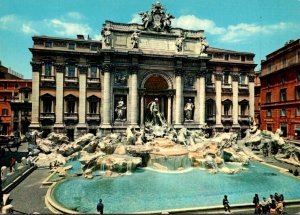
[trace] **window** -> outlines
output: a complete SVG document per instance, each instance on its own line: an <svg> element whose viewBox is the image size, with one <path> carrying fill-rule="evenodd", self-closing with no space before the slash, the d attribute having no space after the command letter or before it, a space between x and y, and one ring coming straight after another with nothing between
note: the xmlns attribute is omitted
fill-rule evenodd
<svg viewBox="0 0 300 215"><path fill-rule="evenodd" d="M52 42L45 42L45 47L50 48L52 48Z"/></svg>
<svg viewBox="0 0 300 215"><path fill-rule="evenodd" d="M282 61L282 65L284 69L286 66L286 58L283 58Z"/></svg>
<svg viewBox="0 0 300 215"><path fill-rule="evenodd" d="M265 80L267 81L267 85L268 89L270 88L271 84L271 83L270 79Z"/></svg>
<svg viewBox="0 0 300 215"><path fill-rule="evenodd" d="M244 62L245 60L245 56L241 56L241 61Z"/></svg>
<svg viewBox="0 0 300 215"><path fill-rule="evenodd" d="M246 74L244 73L243 72L240 76L240 83L242 84L246 84Z"/></svg>
<svg viewBox="0 0 300 215"><path fill-rule="evenodd" d="M2 116L7 116L8 114L8 109L2 109Z"/></svg>
<svg viewBox="0 0 300 215"><path fill-rule="evenodd" d="M286 89L282 89L280 92L280 101L286 101L287 100Z"/></svg>
<svg viewBox="0 0 300 215"><path fill-rule="evenodd" d="M296 108L295 111L295 116L298 117L300 116L300 108Z"/></svg>
<svg viewBox="0 0 300 215"><path fill-rule="evenodd" d="M271 124L267 124L267 129L268 131L272 131L272 125Z"/></svg>
<svg viewBox="0 0 300 215"><path fill-rule="evenodd" d="M296 86L295 89L295 97L296 101L298 99L300 99L300 86Z"/></svg>
<svg viewBox="0 0 300 215"><path fill-rule="evenodd" d="M224 104L224 114L225 116L229 116L230 114L230 104Z"/></svg>
<svg viewBox="0 0 300 215"><path fill-rule="evenodd" d="M267 92L266 97L266 103L271 103L271 98L272 96L271 92Z"/></svg>
<svg viewBox="0 0 300 215"><path fill-rule="evenodd" d="M300 63L300 50L298 53L298 63Z"/></svg>
<svg viewBox="0 0 300 215"><path fill-rule="evenodd" d="M272 66L270 64L268 67L268 72L271 72L272 70Z"/></svg>
<svg viewBox="0 0 300 215"><path fill-rule="evenodd" d="M280 111L280 115L281 117L285 117L286 115L286 110L285 109L281 109Z"/></svg>
<svg viewBox="0 0 300 215"><path fill-rule="evenodd" d="M229 55L225 55L225 60L228 61L229 59Z"/></svg>
<svg viewBox="0 0 300 215"><path fill-rule="evenodd" d="M52 111L52 100L48 99L44 99L43 102L43 112L46 113L51 113Z"/></svg>
<svg viewBox="0 0 300 215"><path fill-rule="evenodd" d="M19 88L19 83L15 83L15 87L16 89Z"/></svg>
<svg viewBox="0 0 300 215"><path fill-rule="evenodd" d="M25 92L24 94L24 98L27 99L29 98L29 96L28 92Z"/></svg>
<svg viewBox="0 0 300 215"><path fill-rule="evenodd" d="M267 117L272 117L272 110L267 110Z"/></svg>
<svg viewBox="0 0 300 215"><path fill-rule="evenodd" d="M97 110L98 102L96 101L90 101L89 105L90 109L89 107L89 113L94 114L98 113L97 112Z"/></svg>
<svg viewBox="0 0 300 215"><path fill-rule="evenodd" d="M45 76L51 76L52 68L52 64L48 63L45 63Z"/></svg>
<svg viewBox="0 0 300 215"><path fill-rule="evenodd" d="M241 114L242 116L246 116L247 114L247 109L248 105L246 104L241 104L240 109L241 107Z"/></svg>
<svg viewBox="0 0 300 215"><path fill-rule="evenodd" d="M93 51L97 51L98 47L95 45L91 45L91 46L90 50Z"/></svg>
<svg viewBox="0 0 300 215"><path fill-rule="evenodd" d="M284 86L284 85L286 81L286 76L284 75L282 75L281 78L282 85Z"/></svg>
<svg viewBox="0 0 300 215"><path fill-rule="evenodd" d="M210 117L215 115L215 110L214 112L215 108L214 101L212 100L208 100L206 103L206 113L207 117Z"/></svg>
<svg viewBox="0 0 300 215"><path fill-rule="evenodd" d="M67 112L70 113L75 113L75 101L67 101Z"/></svg>
<svg viewBox="0 0 300 215"><path fill-rule="evenodd" d="M68 45L68 49L73 50L75 50L75 43L69 43Z"/></svg>
<svg viewBox="0 0 300 215"><path fill-rule="evenodd" d="M3 85L4 89L7 89L8 85L9 84L5 83Z"/></svg>
<svg viewBox="0 0 300 215"><path fill-rule="evenodd" d="M75 65L71 64L69 66L68 64L67 70L68 68L67 75L69 77L75 77Z"/></svg>
<svg viewBox="0 0 300 215"><path fill-rule="evenodd" d="M91 68L91 72L90 77L93 78L97 78L97 67L96 66L92 66Z"/></svg>
<svg viewBox="0 0 300 215"><path fill-rule="evenodd" d="M206 84L208 85L212 84L212 73L207 73L206 76Z"/></svg>
<svg viewBox="0 0 300 215"><path fill-rule="evenodd" d="M229 80L229 72L225 71L227 72L224 72L224 81L223 79L224 82L222 83L227 84L228 84Z"/></svg>
<svg viewBox="0 0 300 215"><path fill-rule="evenodd" d="M298 71L297 74L297 80L300 81L300 71Z"/></svg>

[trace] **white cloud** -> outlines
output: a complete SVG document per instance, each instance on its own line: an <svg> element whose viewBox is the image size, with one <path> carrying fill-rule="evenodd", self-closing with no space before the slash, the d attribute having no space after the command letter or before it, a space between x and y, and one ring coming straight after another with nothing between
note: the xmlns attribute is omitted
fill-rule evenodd
<svg viewBox="0 0 300 215"><path fill-rule="evenodd" d="M204 30L209 33L214 35L217 34L221 34L225 32L225 29L221 27L216 26L216 25L212 20L206 19L201 19L193 15L183 15L178 18L174 19L173 24L174 27L176 27L193 30L200 30L198 29Z"/></svg>
<svg viewBox="0 0 300 215"><path fill-rule="evenodd" d="M12 14L8 15L7 15L0 17L0 29L6 29L10 27L12 23L16 21L17 19L16 15Z"/></svg>
<svg viewBox="0 0 300 215"><path fill-rule="evenodd" d="M79 20L83 18L83 16L78 12L71 12L67 13L67 16L73 19Z"/></svg>
<svg viewBox="0 0 300 215"><path fill-rule="evenodd" d="M139 14L134 14L132 17L131 21L128 23L135 23L142 24L142 19Z"/></svg>
<svg viewBox="0 0 300 215"><path fill-rule="evenodd" d="M22 32L24 32L26 34L38 34L38 32L33 28L32 28L30 24L23 24L22 27Z"/></svg>
<svg viewBox="0 0 300 215"><path fill-rule="evenodd" d="M77 23L67 22L63 21L59 19L53 19L51 20L45 20L50 26L51 27L53 28L54 32L62 36L73 36L77 34L81 34L86 35L93 30L86 24Z"/></svg>
<svg viewBox="0 0 300 215"><path fill-rule="evenodd" d="M259 34L270 34L287 29L291 26L291 24L282 22L280 23L269 25L260 25L254 24L242 23L235 25L231 25L227 27L226 32L225 34L221 35L221 37L219 38L221 42L231 43L235 43L247 40L249 38Z"/></svg>
<svg viewBox="0 0 300 215"><path fill-rule="evenodd" d="M102 38L102 36L100 32L99 34L95 34L92 38L94 40L101 40Z"/></svg>

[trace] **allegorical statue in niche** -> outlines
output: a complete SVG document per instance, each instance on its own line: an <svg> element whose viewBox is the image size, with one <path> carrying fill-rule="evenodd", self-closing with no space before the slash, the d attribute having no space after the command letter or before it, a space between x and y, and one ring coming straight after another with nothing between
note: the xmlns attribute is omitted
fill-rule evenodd
<svg viewBox="0 0 300 215"><path fill-rule="evenodd" d="M182 36L181 36L177 38L175 43L177 50L177 52L181 52L183 49L183 42L185 38Z"/></svg>
<svg viewBox="0 0 300 215"><path fill-rule="evenodd" d="M204 36L202 37L200 37L201 46L200 51L200 55L203 54L205 54L207 49L209 46L208 42L206 41L206 37Z"/></svg>
<svg viewBox="0 0 300 215"><path fill-rule="evenodd" d="M139 46L139 39L140 33L136 31L131 35L131 40L132 48L138 48Z"/></svg>
<svg viewBox="0 0 300 215"><path fill-rule="evenodd" d="M162 115L159 110L158 98L155 98L155 100L149 103L148 106L148 107L150 111L150 117L149 121L154 125L165 125L165 122Z"/></svg>
<svg viewBox="0 0 300 215"><path fill-rule="evenodd" d="M190 121L194 120L193 119L192 117L193 117L194 104L193 104L191 99L189 99L187 103L186 103L184 108L185 116L185 120Z"/></svg>
<svg viewBox="0 0 300 215"><path fill-rule="evenodd" d="M122 97L121 97L117 104L116 108L115 109L116 114L117 116L116 120L119 121L124 121L126 118L126 107Z"/></svg>
<svg viewBox="0 0 300 215"><path fill-rule="evenodd" d="M103 39L103 41L106 46L110 46L111 40L110 35L111 37L111 30L110 32L109 28L104 28L101 33L102 33Z"/></svg>

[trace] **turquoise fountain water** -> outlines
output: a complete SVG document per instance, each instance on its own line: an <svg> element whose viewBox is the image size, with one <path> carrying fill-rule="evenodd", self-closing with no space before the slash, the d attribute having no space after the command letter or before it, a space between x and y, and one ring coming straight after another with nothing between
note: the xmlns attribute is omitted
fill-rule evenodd
<svg viewBox="0 0 300 215"><path fill-rule="evenodd" d="M57 185L54 189L53 196L56 201L64 207L70 209L86 213L95 213L98 199L102 198L105 205L105 213L127 213L184 208L221 205L224 193L228 195L230 204L251 203L254 192L266 197L276 192L283 193L286 199L300 199L300 180L281 173L274 169L258 163L253 162L247 171L242 171L232 175L224 174L210 174L206 171L198 169L194 169L188 172L177 174L162 173L143 169L139 169L131 175L113 178L101 177L96 177L90 180L79 177L70 178Z"/></svg>

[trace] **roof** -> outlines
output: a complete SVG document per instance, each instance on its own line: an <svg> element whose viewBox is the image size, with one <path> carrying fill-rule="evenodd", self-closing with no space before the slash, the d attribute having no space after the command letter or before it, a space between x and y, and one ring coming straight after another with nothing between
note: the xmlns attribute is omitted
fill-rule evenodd
<svg viewBox="0 0 300 215"><path fill-rule="evenodd" d="M230 50L223 49L211 47L208 47L207 52L220 52L225 53L238 54L253 55L253 56L256 54L249 52L242 52Z"/></svg>

